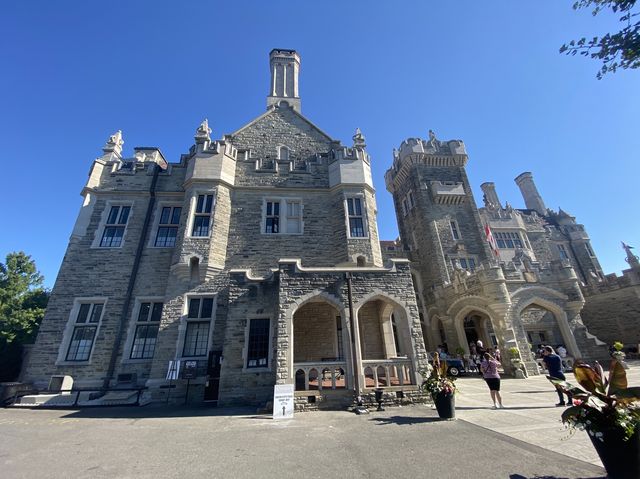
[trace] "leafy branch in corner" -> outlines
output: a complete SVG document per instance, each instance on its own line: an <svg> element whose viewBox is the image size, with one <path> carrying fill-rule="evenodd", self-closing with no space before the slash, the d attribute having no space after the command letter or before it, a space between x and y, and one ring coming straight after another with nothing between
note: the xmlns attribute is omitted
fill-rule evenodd
<svg viewBox="0 0 640 479"><path fill-rule="evenodd" d="M636 6L637 0L579 0L572 5L575 10L589 7L593 7L592 13L594 16L606 9L610 9L616 14L620 15L619 21L625 25L618 33L608 33L600 37L596 36L589 40L584 37L578 40L573 40L561 47L559 51L568 55L574 55L578 54L600 60L604 63L596 76L599 80L608 72L614 72L618 69L634 69L640 67L640 25L639 12L633 10Z"/></svg>

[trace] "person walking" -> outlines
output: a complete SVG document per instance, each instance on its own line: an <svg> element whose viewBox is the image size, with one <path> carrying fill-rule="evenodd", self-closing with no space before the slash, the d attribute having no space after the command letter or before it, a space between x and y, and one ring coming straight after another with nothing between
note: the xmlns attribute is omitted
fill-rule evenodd
<svg viewBox="0 0 640 479"><path fill-rule="evenodd" d="M551 346L544 346L543 351L543 360L551 379L557 379L566 381L566 377L563 373L562 361L560 357L556 354ZM572 396L569 392L566 393L567 397L567 403L565 403L563 392L561 387L555 384L556 391L560 401L555 405L559 407L567 405L571 406L573 405Z"/></svg>
<svg viewBox="0 0 640 479"><path fill-rule="evenodd" d="M504 408L500 392L500 376L498 372L499 362L488 353L484 353L484 359L480 366L481 372L489 388L492 401L493 401L493 409Z"/></svg>

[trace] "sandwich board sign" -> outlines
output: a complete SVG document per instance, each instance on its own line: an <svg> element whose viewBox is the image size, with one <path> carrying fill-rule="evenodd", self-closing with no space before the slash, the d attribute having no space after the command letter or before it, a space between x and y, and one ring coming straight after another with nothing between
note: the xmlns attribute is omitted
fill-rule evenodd
<svg viewBox="0 0 640 479"><path fill-rule="evenodd" d="M168 370L167 372L166 379L171 381L173 380L177 380L179 376L180 368L180 360L172 360L174 361L169 361Z"/></svg>
<svg viewBox="0 0 640 479"><path fill-rule="evenodd" d="M276 384L274 389L273 408L273 419L289 419L293 418L294 410L294 384Z"/></svg>

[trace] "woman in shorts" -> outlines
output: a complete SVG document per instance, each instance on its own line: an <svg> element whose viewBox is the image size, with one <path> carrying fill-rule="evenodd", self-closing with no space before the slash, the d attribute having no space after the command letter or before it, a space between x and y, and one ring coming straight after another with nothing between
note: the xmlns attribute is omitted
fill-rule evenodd
<svg viewBox="0 0 640 479"><path fill-rule="evenodd" d="M499 362L488 353L484 353L484 359L481 364L480 367L482 374L489 388L492 401L493 401L493 409L504 408L500 392L500 376L498 372Z"/></svg>

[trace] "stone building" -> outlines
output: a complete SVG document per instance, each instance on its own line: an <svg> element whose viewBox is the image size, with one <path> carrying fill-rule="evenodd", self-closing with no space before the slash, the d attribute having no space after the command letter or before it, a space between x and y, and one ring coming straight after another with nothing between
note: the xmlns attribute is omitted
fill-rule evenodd
<svg viewBox="0 0 640 479"><path fill-rule="evenodd" d="M427 347L432 350L445 343L450 352L456 350L463 354L470 354L470 343L480 340L486 345L499 347L503 351L516 346L529 374L537 374L538 370L531 351L531 344L564 344L571 357L589 360L606 358L608 353L604 343L588 332L580 314L585 304L584 286L593 278L602 279L603 274L583 226L561 209L557 214L546 208L535 186L531 173L524 173L516 179L525 200L526 210L501 205L493 183L483 183L485 208L477 208L465 170L468 158L463 141L439 141L431 130L428 140L408 138L394 154L394 163L386 174L386 187L393 194L403 248L409 257ZM510 369L508 355L503 355L505 368Z"/></svg>
<svg viewBox="0 0 640 479"><path fill-rule="evenodd" d="M214 140L206 119L196 130L194 145L175 164L167 161L158 147L136 147L132 158L124 156L121 131L111 136L92 166L82 194L83 202L37 340L23 371L23 378L45 388L51 375L70 375L80 387L146 386L155 400L185 401L186 379L167 380L168 363L177 360L193 365L188 401L262 405L271 400L274 384L294 384L298 409L351 403L355 396L371 397L374 386L385 388L387 402L420 401L421 372L427 367L427 351L445 342L451 351L469 354L469 343L479 339L504 350L517 346L530 374L538 372L528 344L564 344L573 358L605 358L606 346L587 331L580 312L595 316L622 295L637 305L640 278L637 260L621 280L603 273L583 227L564 211L547 210L529 172L517 177L527 209L502 206L492 183L483 184L485 207L477 208L465 171L468 157L462 140L441 141L430 131L428 140L411 138L402 143L385 178L396 207L400 236L397 241L379 241L375 193L364 135L357 129L351 147L333 139L302 115L298 85L300 57L294 50L273 50L270 55L271 78L266 112L233 133ZM634 326L622 316L617 321L622 329ZM505 353L505 370L513 371Z"/></svg>
<svg viewBox="0 0 640 479"><path fill-rule="evenodd" d="M233 133L214 141L206 119L196 131L194 144L178 163L168 163L159 148L137 147L133 157L124 157L121 131L111 136L93 165L82 193L84 200L35 345L23 377L44 387L51 375L70 374L78 386L97 387L126 383L147 386L155 399L164 399L168 391L167 369L170 360L196 361L197 375L190 382L189 400L234 404L266 404L272 396L274 384L295 384L299 409L342 400L350 402L356 393L366 395L375 385L386 387L392 399L419 399L420 371L426 367L426 354L408 259L393 259L383 264L377 227L375 194L364 136L357 129L349 148L334 140L302 115L298 84L300 58L294 50L273 50L270 55L271 80L266 112ZM174 401L184 401L185 381L179 378L170 394Z"/></svg>

